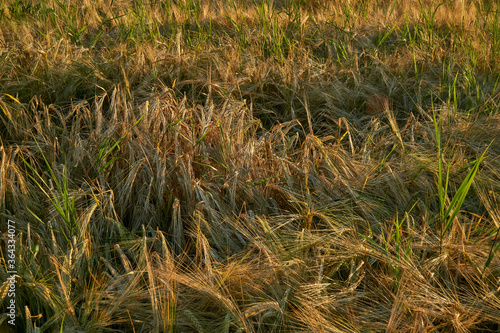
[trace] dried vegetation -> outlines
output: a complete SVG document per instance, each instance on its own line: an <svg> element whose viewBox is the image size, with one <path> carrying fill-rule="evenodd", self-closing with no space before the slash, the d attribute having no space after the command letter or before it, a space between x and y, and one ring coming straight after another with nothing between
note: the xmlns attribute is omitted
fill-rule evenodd
<svg viewBox="0 0 500 333"><path fill-rule="evenodd" d="M5 0L0 5L0 218L3 236L8 218L17 222L17 310L19 331L78 332L484 332L500 330L500 316L500 129L499 96L500 8L491 0L432 1L214 0L131 1L121 0ZM1 241L0 281L7 277L5 241ZM7 283L0 284L1 296L5 308Z"/></svg>

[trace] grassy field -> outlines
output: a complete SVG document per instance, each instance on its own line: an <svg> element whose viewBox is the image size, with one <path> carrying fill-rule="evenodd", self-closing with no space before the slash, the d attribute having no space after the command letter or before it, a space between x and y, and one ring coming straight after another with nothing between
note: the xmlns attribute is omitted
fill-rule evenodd
<svg viewBox="0 0 500 333"><path fill-rule="evenodd" d="M8 220L15 220L17 332L497 332L500 328L500 5L491 0L274 0L5 0L0 3L0 216L2 237L0 241L0 329L10 329L6 308L9 303Z"/></svg>

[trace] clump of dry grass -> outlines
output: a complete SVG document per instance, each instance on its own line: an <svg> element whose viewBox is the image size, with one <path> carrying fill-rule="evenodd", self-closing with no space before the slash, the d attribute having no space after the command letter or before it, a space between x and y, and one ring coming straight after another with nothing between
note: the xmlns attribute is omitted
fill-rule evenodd
<svg viewBox="0 0 500 333"><path fill-rule="evenodd" d="M497 5L487 1L401 1L397 2L293 1L195 1L159 2L98 1L44 2L5 1L0 7L0 110L0 219L17 221L18 266L16 303L20 329L48 331L207 332L245 332L292 331L333 332L396 331L482 332L498 330L500 314L499 273L500 215L498 69L499 22ZM1 280L6 279L5 245L2 241ZM2 283L0 295L5 306L7 283Z"/></svg>

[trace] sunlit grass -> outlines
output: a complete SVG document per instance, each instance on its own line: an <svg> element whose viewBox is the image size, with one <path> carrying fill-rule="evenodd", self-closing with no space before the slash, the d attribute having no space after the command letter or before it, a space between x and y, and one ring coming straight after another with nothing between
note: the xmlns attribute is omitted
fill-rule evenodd
<svg viewBox="0 0 500 333"><path fill-rule="evenodd" d="M68 332L361 332L384 331L486 332L499 330L500 206L499 9L494 0L432 1L180 0L176 1L6 0L0 6L0 221L17 221L18 268L16 301L19 331ZM0 278L7 278L6 243L1 242ZM0 307L5 308L7 282L0 284Z"/></svg>

